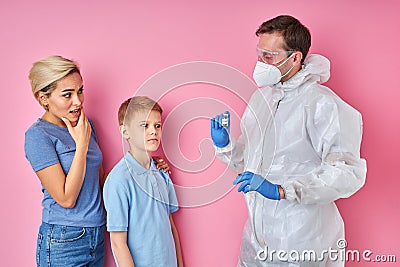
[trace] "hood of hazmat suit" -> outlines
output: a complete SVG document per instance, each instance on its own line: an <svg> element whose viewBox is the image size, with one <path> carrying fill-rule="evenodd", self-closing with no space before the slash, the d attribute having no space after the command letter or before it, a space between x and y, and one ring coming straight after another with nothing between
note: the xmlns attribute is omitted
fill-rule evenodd
<svg viewBox="0 0 400 267"><path fill-rule="evenodd" d="M261 175L273 183L281 185L285 191L285 199L278 201L268 199L256 192L249 192L245 196L249 212L249 218L244 228L238 266L344 266L344 261L330 259L324 254L324 250L335 249L340 250L337 244L344 236L344 224L334 200L349 197L362 187L365 182L366 172L366 161L360 158L360 149L362 134L362 118L360 113L342 100L332 91L322 84L328 80L330 75L330 61L321 55L311 55L306 58L303 68L287 81L273 86L258 89L251 98L241 120L242 135L236 140L232 137L230 143L224 148L216 148L217 157L239 173L250 171Z"/></svg>

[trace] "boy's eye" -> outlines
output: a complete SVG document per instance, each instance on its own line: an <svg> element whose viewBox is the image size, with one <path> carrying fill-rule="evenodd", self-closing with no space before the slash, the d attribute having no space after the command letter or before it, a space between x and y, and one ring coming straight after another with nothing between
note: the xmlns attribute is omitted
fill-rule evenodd
<svg viewBox="0 0 400 267"><path fill-rule="evenodd" d="M149 126L149 124L147 123L143 123L139 125L142 127L148 128ZM154 127L157 128L161 128L162 125L160 124L154 124Z"/></svg>

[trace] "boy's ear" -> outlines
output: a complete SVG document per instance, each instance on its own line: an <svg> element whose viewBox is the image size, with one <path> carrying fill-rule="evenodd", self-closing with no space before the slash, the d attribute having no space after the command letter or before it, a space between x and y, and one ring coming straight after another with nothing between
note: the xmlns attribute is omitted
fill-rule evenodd
<svg viewBox="0 0 400 267"><path fill-rule="evenodd" d="M129 138L125 125L120 125L119 128L120 132L122 137L126 139L130 139Z"/></svg>

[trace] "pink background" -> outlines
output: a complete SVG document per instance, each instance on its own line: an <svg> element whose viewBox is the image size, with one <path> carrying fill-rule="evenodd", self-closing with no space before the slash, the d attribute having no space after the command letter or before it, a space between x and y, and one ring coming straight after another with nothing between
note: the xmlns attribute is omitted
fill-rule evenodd
<svg viewBox="0 0 400 267"><path fill-rule="evenodd" d="M2 131L0 206L1 221L0 266L34 266L36 237L41 218L41 197L40 184L24 156L23 148L24 132L44 112L32 97L27 76L32 63L46 55L56 54L75 59L80 63L84 80L86 98L85 109L95 123L103 152L105 169L109 171L122 155L123 151L117 127L116 112L122 100L133 95L139 86L152 75L172 65L190 61L213 61L229 65L250 76L255 63L256 28L263 21L279 14L290 14L300 19L312 31L313 43L310 52L323 54L331 60L332 77L326 84L363 114L364 132L362 155L368 161L368 173L366 185L355 196L337 202L345 222L348 249L371 250L375 254L395 254L400 262L399 220L400 214L398 195L398 174L400 142L399 76L400 6L399 1L349 1L345 0L325 1L316 0L300 1L287 0L271 1L182 1L109 1L99 0L41 1L16 0L0 2L1 81L3 98L1 105ZM218 201L196 208L183 208L174 216L180 234L186 266L196 267L209 266L235 266L240 242L242 227L248 215L242 195L232 191ZM232 109L241 114L246 105L223 90L212 90L210 86L192 85L162 100L167 116L178 99L186 100L197 97L213 97L229 104ZM201 139L208 138L208 121L200 120L182 130L180 140L184 155L198 157L197 145ZM180 184L196 185L211 182L210 176L187 175L173 167L175 181ZM216 178L224 168L222 164L214 161L212 171ZM108 242L105 266L114 266ZM377 263L349 263L345 266L377 266ZM398 266L394 263L384 266Z"/></svg>

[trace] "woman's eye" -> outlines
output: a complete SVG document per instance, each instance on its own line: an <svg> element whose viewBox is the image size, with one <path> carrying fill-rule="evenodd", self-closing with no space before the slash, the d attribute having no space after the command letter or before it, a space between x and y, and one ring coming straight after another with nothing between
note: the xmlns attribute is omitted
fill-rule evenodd
<svg viewBox="0 0 400 267"><path fill-rule="evenodd" d="M64 97L69 98L71 97L71 93L67 93L63 95Z"/></svg>
<svg viewBox="0 0 400 267"><path fill-rule="evenodd" d="M84 90L85 89L79 89L78 92L78 94L82 94Z"/></svg>

